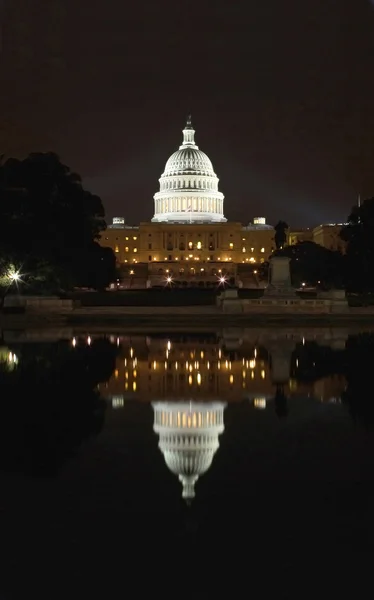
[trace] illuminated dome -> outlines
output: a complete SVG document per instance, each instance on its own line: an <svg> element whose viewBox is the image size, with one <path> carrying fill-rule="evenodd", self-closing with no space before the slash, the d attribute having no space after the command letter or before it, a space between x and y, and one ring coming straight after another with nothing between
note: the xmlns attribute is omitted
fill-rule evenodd
<svg viewBox="0 0 374 600"><path fill-rule="evenodd" d="M196 403L191 401L179 403L158 402L153 403L154 413L154 430L159 436L159 447L163 454L167 465L171 472L177 475L183 487L182 497L189 502L195 495L195 484L199 477L207 471L219 446L218 436L224 431L223 414L226 404L222 402L206 403Z"/></svg>
<svg viewBox="0 0 374 600"><path fill-rule="evenodd" d="M223 211L223 203L224 197L222 193L218 191L218 184L219 180L215 173L211 162L207 155L199 149L194 140L195 131L192 126L190 116L183 131L183 142L178 151L174 152L167 161L164 172L159 180L161 190L154 195L155 207L155 214L152 221L159 222L203 223L212 222L225 222Z"/></svg>

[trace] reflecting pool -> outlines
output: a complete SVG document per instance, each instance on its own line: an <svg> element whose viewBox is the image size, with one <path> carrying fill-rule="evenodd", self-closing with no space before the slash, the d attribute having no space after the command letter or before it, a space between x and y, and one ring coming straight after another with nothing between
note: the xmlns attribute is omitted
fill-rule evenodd
<svg viewBox="0 0 374 600"><path fill-rule="evenodd" d="M38 563L57 575L62 566L54 557L62 552L66 573L86 580L83 573L99 561L108 568L119 569L129 549L146 547L156 552L162 540L182 544L231 543L246 537L259 554L284 550L297 553L313 546L325 551L372 551L372 519L374 451L374 403L373 394L374 332L321 328L269 329L251 328L190 333L108 332L61 330L2 331L0 345L0 459L2 546L6 550L4 590L13 589L11 598L22 597L27 581L17 576L20 566L28 572L28 582L36 580Z"/></svg>

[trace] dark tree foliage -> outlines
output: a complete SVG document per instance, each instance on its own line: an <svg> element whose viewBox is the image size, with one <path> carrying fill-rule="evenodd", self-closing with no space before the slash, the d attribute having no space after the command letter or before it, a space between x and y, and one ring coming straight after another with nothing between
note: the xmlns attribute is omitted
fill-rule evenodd
<svg viewBox="0 0 374 600"><path fill-rule="evenodd" d="M275 251L274 256L288 256L291 260L290 264L291 278L294 285L299 286L303 281L309 285L327 288L340 287L343 285L344 270L344 258L340 252L329 250L313 242L305 241L287 247L281 250Z"/></svg>
<svg viewBox="0 0 374 600"><path fill-rule="evenodd" d="M274 227L275 233L274 239L276 247L277 250L282 249L286 245L287 235L287 231L289 227L287 223L283 221L279 221Z"/></svg>
<svg viewBox="0 0 374 600"><path fill-rule="evenodd" d="M348 218L346 225L342 227L340 234L341 239L346 242L346 277L347 287L350 291L365 292L374 292L374 197L364 201L362 205L353 207L351 213Z"/></svg>
<svg viewBox="0 0 374 600"><path fill-rule="evenodd" d="M341 396L342 403L347 407L354 422L372 430L374 426L374 405L372 389L373 385L372 366L374 362L374 336L371 332L349 336L344 349L337 349L327 348L313 342L298 345L293 352L291 370L292 378L303 383L317 381L326 377L336 375L345 377L346 383L345 389Z"/></svg>
<svg viewBox="0 0 374 600"><path fill-rule="evenodd" d="M0 221L1 225L0 250L3 270L6 265L13 264L25 275L28 285L23 286L23 290L53 290L70 289L75 286L104 287L112 280L114 256L112 260L107 250L102 249L97 243L100 238L100 233L105 229L104 210L100 198L84 189L80 177L61 162L55 153L35 153L22 160L10 159L0 164Z"/></svg>
<svg viewBox="0 0 374 600"><path fill-rule="evenodd" d="M0 408L1 412L0 429L0 466L2 470L25 473L36 476L47 477L55 476L66 462L74 458L83 442L91 437L99 434L104 424L106 402L100 397L97 387L98 383L109 379L113 372L118 348L106 340L96 340L91 345L73 348L68 341L48 344L25 344L19 347L13 345L11 349L18 357L18 364L10 371L6 363L0 363Z"/></svg>

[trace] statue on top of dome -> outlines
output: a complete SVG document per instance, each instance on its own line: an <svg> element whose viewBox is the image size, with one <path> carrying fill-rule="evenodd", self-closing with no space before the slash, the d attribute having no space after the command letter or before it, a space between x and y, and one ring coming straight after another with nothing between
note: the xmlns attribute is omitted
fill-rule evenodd
<svg viewBox="0 0 374 600"><path fill-rule="evenodd" d="M187 117L186 126L186 128L192 128L192 118L190 113Z"/></svg>

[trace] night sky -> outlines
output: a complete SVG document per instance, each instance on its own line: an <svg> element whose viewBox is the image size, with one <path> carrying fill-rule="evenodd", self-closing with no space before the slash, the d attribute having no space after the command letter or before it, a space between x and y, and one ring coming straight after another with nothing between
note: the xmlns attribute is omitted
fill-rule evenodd
<svg viewBox="0 0 374 600"><path fill-rule="evenodd" d="M208 154L220 179L220 189L225 195L225 217L247 223L254 215L266 216L270 224L282 218L294 227L344 220L360 192L362 198L374 196L374 1L366 0L201 0L194 2L143 0L134 3L113 0L0 0L2 15L2 34L0 96L0 154L21 156L32 151L54 151L75 171L80 172L87 188L101 196L109 218L122 214L130 224L153 217L153 195L158 189L158 179L170 154L179 147L186 115L191 111L198 145Z"/></svg>

